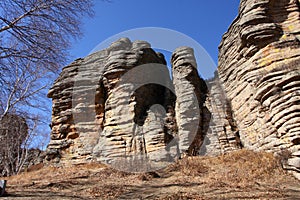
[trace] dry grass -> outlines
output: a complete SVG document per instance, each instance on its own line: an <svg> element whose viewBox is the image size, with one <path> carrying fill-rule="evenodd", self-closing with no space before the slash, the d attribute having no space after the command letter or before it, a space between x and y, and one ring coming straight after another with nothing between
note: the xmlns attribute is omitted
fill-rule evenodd
<svg viewBox="0 0 300 200"><path fill-rule="evenodd" d="M19 175L9 177L8 179L11 184L17 184L15 185L24 184L31 184L31 183L36 181L59 180L63 178L63 177L74 178L89 176L92 170L94 169L101 170L107 168L105 165L96 163L88 163L90 164L79 165L73 166L63 167L45 166L41 168L37 168L36 170L31 170L27 172L25 172Z"/></svg>
<svg viewBox="0 0 300 200"><path fill-rule="evenodd" d="M150 199L221 199L236 198L241 199L250 197L254 199L260 198L265 199L273 198L275 199L289 197L296 198L300 190L294 189L288 189L291 187L300 188L300 183L283 170L279 161L271 153L255 152L245 150L241 150L217 157L187 157L169 166L165 169L155 172L132 174L118 171L102 164L93 163L66 167L52 167L48 166L28 172L25 172L17 176L8 177L8 193L11 194L11 199L15 199L20 196L30 199L41 199L41 194L45 200L50 195L52 199L77 199L74 197L80 197L83 199L145 199L143 197Z"/></svg>
<svg viewBox="0 0 300 200"><path fill-rule="evenodd" d="M169 167L169 170L174 171L180 171L183 175L190 176L202 176L208 172L208 168L203 159L202 158L204 157L186 157L183 159L178 161L174 164Z"/></svg>
<svg viewBox="0 0 300 200"><path fill-rule="evenodd" d="M108 184L109 185L104 185L93 187L90 188L86 190L87 193L89 197L94 197L92 198L100 197L104 199L112 198L116 198L123 193L127 191L128 191L127 188L121 185L117 186Z"/></svg>
<svg viewBox="0 0 300 200"><path fill-rule="evenodd" d="M106 199L113 199L128 190L125 185L133 185L132 183L139 179L138 175L121 172L102 164L96 163L91 163L87 164L59 167L47 166L35 171L25 172L19 175L10 177L8 179L9 184L8 191L9 193L10 188L15 188L18 192L20 185L25 193L26 190L46 190L50 196L57 193L61 193L66 196L79 196L91 198L96 198L100 197Z"/></svg>
<svg viewBox="0 0 300 200"><path fill-rule="evenodd" d="M178 193L167 195L165 195L157 198L154 200L192 200L190 199L197 200L205 200L205 197L204 199L203 195L188 193L180 192L176 192Z"/></svg>
<svg viewBox="0 0 300 200"><path fill-rule="evenodd" d="M246 188L250 185L258 184L261 182L268 182L279 183L283 181L287 181L287 173L282 168L279 160L274 157L272 153L260 152L255 152L247 150L240 150L234 152L216 157L187 157L179 161L175 164L171 166L171 170L176 170L180 171L183 175L188 176L201 176L206 183L210 185L216 185L225 186L223 185Z"/></svg>

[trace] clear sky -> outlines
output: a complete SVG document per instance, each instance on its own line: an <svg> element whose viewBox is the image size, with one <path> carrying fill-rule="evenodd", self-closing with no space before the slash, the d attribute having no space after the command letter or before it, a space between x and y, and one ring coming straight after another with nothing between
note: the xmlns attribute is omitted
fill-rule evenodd
<svg viewBox="0 0 300 200"><path fill-rule="evenodd" d="M165 28L174 30L184 34L192 38L204 48L211 57L215 64L217 64L218 48L222 36L227 30L229 26L237 15L238 12L239 0L216 0L212 1L202 0L111 0L109 1L95 0L95 14L94 18L84 19L83 31L84 35L82 39L73 43L71 51L72 58L84 57L90 53L97 45L112 36L121 32L136 28L153 27ZM198 61L199 73L205 78L209 78L215 69L210 66L200 66ZM166 53L166 59L170 60L170 54ZM141 34L140 40L145 40Z"/></svg>
<svg viewBox="0 0 300 200"><path fill-rule="evenodd" d="M222 36L236 17L238 12L239 0L217 0L211 1L205 0L112 0L108 1L102 0L95 0L95 14L94 18L89 18L83 19L83 38L74 42L70 51L72 60L81 57L87 56L98 44L119 33L133 29L147 27L154 27L171 29L177 31L190 37L200 44L207 52L211 56L212 60L215 64L213 69L198 63L199 74L205 78L210 78L216 68L218 53L218 49ZM170 53L164 52L166 60L170 60ZM49 126L46 126L44 131L50 132ZM145 40L141 34L140 40ZM51 107L51 101L49 98L49 107ZM159 34L154 37L161 37ZM198 61L202 59L201 55ZM49 124L50 122L50 114L49 116Z"/></svg>

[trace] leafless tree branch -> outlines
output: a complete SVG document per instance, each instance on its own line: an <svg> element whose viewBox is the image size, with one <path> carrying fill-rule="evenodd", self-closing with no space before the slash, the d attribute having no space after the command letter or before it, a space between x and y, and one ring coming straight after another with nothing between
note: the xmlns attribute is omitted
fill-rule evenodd
<svg viewBox="0 0 300 200"><path fill-rule="evenodd" d="M22 167L28 154L26 148L34 135L38 134L37 128L39 123L44 120L42 116L33 113L38 109L47 110L44 106L45 94L46 90L50 84L50 77L57 74L60 66L65 65L68 58L68 49L71 45L71 41L78 38L82 35L80 27L82 16L93 16L92 7L92 0L1 0L0 5L0 111L0 142L0 163L4 163L0 168L10 174L18 173ZM24 118L28 127L29 133L22 134L21 127L18 129L14 126L22 126L21 122L17 120L18 116ZM8 134L9 128L14 128L12 133ZM14 135L14 140L8 135Z"/></svg>

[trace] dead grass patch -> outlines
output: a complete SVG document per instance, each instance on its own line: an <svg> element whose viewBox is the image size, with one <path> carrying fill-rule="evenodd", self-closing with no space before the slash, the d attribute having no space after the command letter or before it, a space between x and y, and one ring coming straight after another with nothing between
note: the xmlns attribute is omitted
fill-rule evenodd
<svg viewBox="0 0 300 200"><path fill-rule="evenodd" d="M98 186L87 189L86 192L89 197L94 197L92 198L100 197L104 199L114 199L123 193L127 191L128 191L125 186L119 185L100 185L102 186Z"/></svg>
<svg viewBox="0 0 300 200"><path fill-rule="evenodd" d="M272 153L259 152L255 152L247 150L241 150L216 157L187 157L176 162L166 168L155 172L139 173L132 173L122 172L102 164L96 163L59 167L44 166L43 168L13 176L8 178L8 193L28 195L25 191L30 192L40 191L40 194L59 194L56 199L61 199L61 197L66 195L70 197L75 195L89 199L111 199L150 196L157 199L167 199L171 200L180 199L201 199L218 197L225 194L224 198L247 197L251 194L253 198L259 198L272 197L276 198L294 195L295 196L298 190L292 187L299 188L299 182L294 179L283 170L279 159L274 157ZM287 195L287 191L291 192Z"/></svg>
<svg viewBox="0 0 300 200"><path fill-rule="evenodd" d="M192 200L190 199L197 200L205 200L205 199L202 195L190 193L181 192L177 192L177 193L164 196L154 199L157 200Z"/></svg>
<svg viewBox="0 0 300 200"><path fill-rule="evenodd" d="M183 175L192 177L201 176L203 181L211 185L221 187L228 186L243 187L243 188L259 184L259 182L270 182L279 183L287 179L286 172L282 168L280 163L277 158L276 159L272 153L260 152L255 152L248 150L241 150L215 157L187 157L179 161L170 167L171 171L177 171L182 173Z"/></svg>
<svg viewBox="0 0 300 200"><path fill-rule="evenodd" d="M215 178L221 182L238 184L241 186L257 183L259 181L268 181L272 180L276 181L280 181L279 179L285 178L286 173L282 168L280 164L277 160L272 153L260 152L255 152L247 150L240 150L214 158L209 158L211 169L210 177L211 176Z"/></svg>
<svg viewBox="0 0 300 200"><path fill-rule="evenodd" d="M207 173L209 169L204 161L201 157L186 157L181 160L179 160L174 164L169 167L169 170L172 171L178 171L182 173L182 175L191 176L195 177L196 176L202 176L206 173Z"/></svg>
<svg viewBox="0 0 300 200"><path fill-rule="evenodd" d="M88 164L71 166L59 167L49 166L45 166L34 171L26 172L21 173L21 174L13 176L7 178L9 181L10 185L18 185L35 184L33 183L37 181L39 182L49 180L57 180L64 179L64 177L70 178L71 179L89 176L93 171L94 170L100 171L99 170L107 168L107 166L102 164L96 163L90 163Z"/></svg>

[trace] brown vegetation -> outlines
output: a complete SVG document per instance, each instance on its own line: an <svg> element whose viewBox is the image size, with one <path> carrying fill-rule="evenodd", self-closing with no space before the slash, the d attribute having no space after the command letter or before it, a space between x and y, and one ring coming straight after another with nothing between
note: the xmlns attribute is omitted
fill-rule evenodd
<svg viewBox="0 0 300 200"><path fill-rule="evenodd" d="M60 167L53 167L47 166L35 171L25 173L15 176L9 177L7 190L9 195L8 199L106 199L167 199L171 200L180 199L230 199L234 198L243 199L249 198L254 199L284 199L288 198L295 199L300 198L300 182L285 172L281 167L280 161L270 153L257 153L245 150L241 150L217 157L187 157L157 172L132 174L118 171L104 165L93 163L81 165Z"/></svg>
<svg viewBox="0 0 300 200"><path fill-rule="evenodd" d="M217 185L225 185L233 187L244 188L257 184L261 182L271 182L274 184L279 184L283 181L289 179L286 171L281 168L281 164L280 158L275 158L272 153L260 153L247 150L240 150L234 152L216 157L188 157L176 163L173 167L181 172L184 176L201 176L203 181L208 184L212 186Z"/></svg>

